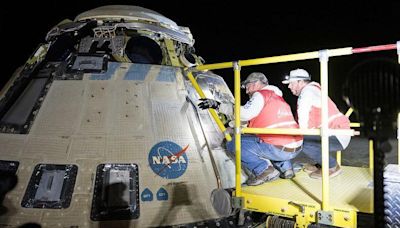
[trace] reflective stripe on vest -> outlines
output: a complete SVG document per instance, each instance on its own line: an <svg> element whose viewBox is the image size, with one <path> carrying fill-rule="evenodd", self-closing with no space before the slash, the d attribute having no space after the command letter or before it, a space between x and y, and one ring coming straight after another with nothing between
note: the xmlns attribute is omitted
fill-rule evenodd
<svg viewBox="0 0 400 228"><path fill-rule="evenodd" d="M350 129L350 123L349 119L340 112L334 102L328 97L328 127L332 129ZM316 107L312 106L309 117L308 126L310 128L320 128L321 126L321 108ZM316 84L312 84L312 86L314 86L320 90L321 90L320 86Z"/></svg>
<svg viewBox="0 0 400 228"><path fill-rule="evenodd" d="M277 95L271 90L260 90L259 93L263 95L264 101L264 105L259 115L249 121L249 128L291 128L295 129L299 128L298 124L295 121L289 105L285 102L283 98ZM262 134L256 135L265 142L274 145L278 145L283 146L292 143L300 141L304 138L300 135L280 135Z"/></svg>

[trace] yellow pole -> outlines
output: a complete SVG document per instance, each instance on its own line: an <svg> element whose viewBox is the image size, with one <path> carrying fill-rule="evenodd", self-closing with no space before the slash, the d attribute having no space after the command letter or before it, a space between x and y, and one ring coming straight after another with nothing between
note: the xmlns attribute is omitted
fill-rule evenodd
<svg viewBox="0 0 400 228"><path fill-rule="evenodd" d="M342 166L341 165L342 151L337 151L336 158L338 165ZM349 117L352 113L353 113L354 109L350 107L345 114L345 116ZM350 123L350 127L360 127L360 124L358 123Z"/></svg>
<svg viewBox="0 0 400 228"><path fill-rule="evenodd" d="M232 62L224 62L222 63L208 64L196 66L196 69L201 71L204 70L209 70L220 69L231 68L233 67Z"/></svg>
<svg viewBox="0 0 400 228"><path fill-rule="evenodd" d="M313 52L309 52L294 54L285 55L270 57L261 58L246 60L240 60L240 65L243 66L266 64L284 62L295 61L302 60L315 59L319 57L319 52L315 51ZM348 55L352 54L352 49L353 48L350 47L346 48L341 48L337 49L327 50L329 56L337 56Z"/></svg>
<svg viewBox="0 0 400 228"><path fill-rule="evenodd" d="M322 160L322 210L327 211L329 210L329 150L328 117L328 54L327 50L323 50L319 52L321 83L321 138Z"/></svg>
<svg viewBox="0 0 400 228"><path fill-rule="evenodd" d="M341 166L341 163L342 151L337 151L336 158L338 165Z"/></svg>
<svg viewBox="0 0 400 228"><path fill-rule="evenodd" d="M295 54L291 54L278 56L259 58L255 59L243 60L238 61L240 66L246 66L266 64L294 61L303 60L315 59L319 57L319 52L314 51L312 52L308 52ZM232 68L232 62L222 62L224 63L209 64L201 65L196 67L196 69L201 70L211 70L228 68ZM347 48L342 48L327 50L329 56L335 56L352 55L352 47L345 47Z"/></svg>
<svg viewBox="0 0 400 228"><path fill-rule="evenodd" d="M229 133L227 132L225 127L221 120L219 119L218 115L214 109L208 109L215 122L216 122L219 128L224 134L227 141L231 141L232 139ZM187 74L187 75L193 86L201 98L206 98L206 97L202 90L193 76L192 72L190 70Z"/></svg>
<svg viewBox="0 0 400 228"><path fill-rule="evenodd" d="M320 135L320 129L300 129L282 128L244 128L240 131L245 134L278 134L297 135ZM345 130L347 131L351 132L351 130Z"/></svg>
<svg viewBox="0 0 400 228"><path fill-rule="evenodd" d="M373 140L369 140L369 170L372 177L373 177L374 167L374 155Z"/></svg>
<svg viewBox="0 0 400 228"><path fill-rule="evenodd" d="M352 122L351 124L350 122L350 127L359 127L362 125L360 123L356 122Z"/></svg>
<svg viewBox="0 0 400 228"><path fill-rule="evenodd" d="M320 135L321 130L319 129L300 129L280 128L244 128L240 131L242 131L242 133L257 134L278 134L297 135ZM330 134L345 135L353 136L360 133L351 129L347 130L348 129L331 129L329 130Z"/></svg>
<svg viewBox="0 0 400 228"><path fill-rule="evenodd" d="M373 184L374 178L374 149L373 140L369 140L369 172L371 176L372 182ZM370 199L370 209L373 210L374 208L374 194L371 194Z"/></svg>
<svg viewBox="0 0 400 228"><path fill-rule="evenodd" d="M371 176L372 181L374 181L374 149L373 140L369 140L369 172ZM370 201L370 207L373 211L374 207L374 194L371 194Z"/></svg>
<svg viewBox="0 0 400 228"><path fill-rule="evenodd" d="M353 108L350 107L346 113L345 112L345 116L349 117L353 112L354 111ZM361 126L360 123L350 123L350 127L360 127Z"/></svg>
<svg viewBox="0 0 400 228"><path fill-rule="evenodd" d="M236 197L240 197L241 195L241 140L240 123L241 125L240 118L241 97L240 84L240 66L238 62L234 62L234 89L235 105L234 109L235 119L235 150L236 168L235 172L236 176Z"/></svg>
<svg viewBox="0 0 400 228"><path fill-rule="evenodd" d="M284 55L271 57L267 57L254 59L246 60L241 60L240 63L241 66L246 66L257 65L274 63L285 62L301 60L305 60L318 58L318 53L319 52L315 51L314 52L310 52L295 54Z"/></svg>
<svg viewBox="0 0 400 228"><path fill-rule="evenodd" d="M345 114L345 116L349 117L353 112L354 111L353 108L350 107Z"/></svg>

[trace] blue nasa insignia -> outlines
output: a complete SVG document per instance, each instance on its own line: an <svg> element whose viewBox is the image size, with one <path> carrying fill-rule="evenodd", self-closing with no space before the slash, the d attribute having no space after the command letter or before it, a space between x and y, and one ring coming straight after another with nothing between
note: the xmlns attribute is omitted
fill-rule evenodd
<svg viewBox="0 0 400 228"><path fill-rule="evenodd" d="M187 169L188 163L188 158L186 154L186 149L187 151L189 145L183 148L177 144L173 142L169 141L162 141L153 146L150 151L148 158L149 164L154 173L155 173L161 177L168 179L175 179L183 175Z"/></svg>

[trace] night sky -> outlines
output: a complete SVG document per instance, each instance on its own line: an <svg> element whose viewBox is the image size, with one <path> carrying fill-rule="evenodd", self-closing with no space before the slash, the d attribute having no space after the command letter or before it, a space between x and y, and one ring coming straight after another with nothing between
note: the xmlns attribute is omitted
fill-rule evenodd
<svg viewBox="0 0 400 228"><path fill-rule="evenodd" d="M171 19L181 26L189 27L195 39L196 53L204 58L207 63L214 63L304 52L346 47L360 47L387 44L393 44L400 39L399 25L400 19L400 1L366 3L370 1L348 1L349 3L341 3L341 1L320 1L319 5L308 5L303 1L192 1L132 1L78 0L62 1L55 0L46 2L32 1L28 4L16 1L8 6L2 6L1 13L1 35L6 52L2 55L7 59L2 65L1 83L4 84L11 75L15 68L24 63L52 27L65 18L73 19L79 13L99 6L113 4L133 4L154 10ZM266 74L272 84L277 84L285 93L290 95L290 91L279 83L284 75L293 68L305 68L313 75L313 79L319 80L319 64L317 60L265 65L252 68L242 68L243 77L253 71L260 71ZM330 60L329 70L332 96L338 95L348 72L355 63L369 57L368 53L355 57L336 57ZM232 87L232 80L233 74L231 70L214 71L227 79L228 85ZM397 58L395 50L379 54L386 56Z"/></svg>

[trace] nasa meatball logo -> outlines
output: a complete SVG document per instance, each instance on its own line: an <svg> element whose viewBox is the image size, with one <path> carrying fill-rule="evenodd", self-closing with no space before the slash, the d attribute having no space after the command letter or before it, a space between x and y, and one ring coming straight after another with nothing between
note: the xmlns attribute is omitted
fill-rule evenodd
<svg viewBox="0 0 400 228"><path fill-rule="evenodd" d="M187 169L188 163L188 159L186 154L186 150L188 149L189 144L183 148L177 144L173 142L169 141L162 141L153 146L150 151L148 158L149 164L154 173L164 178L169 179L175 179L183 175Z"/></svg>

